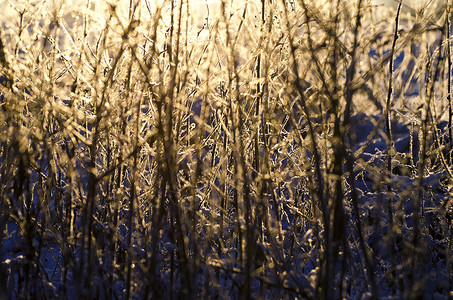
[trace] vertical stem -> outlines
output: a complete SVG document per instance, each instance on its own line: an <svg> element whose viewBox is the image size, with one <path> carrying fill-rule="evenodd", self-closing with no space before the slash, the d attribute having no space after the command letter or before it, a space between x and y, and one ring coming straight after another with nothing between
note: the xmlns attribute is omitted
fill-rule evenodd
<svg viewBox="0 0 453 300"><path fill-rule="evenodd" d="M447 61L448 65L447 72L447 97L449 113L448 122L448 129L449 145L451 150L453 143L453 130L452 126L453 116L453 112L451 94L452 90L451 85L452 59L451 61L451 43L450 12L451 4L448 4L446 10L446 15L447 37ZM448 161L451 162L451 156Z"/></svg>
<svg viewBox="0 0 453 300"><path fill-rule="evenodd" d="M423 260L426 252L426 247L422 242L422 237L421 220L423 217L423 213L421 210L421 205L424 195L424 189L422 185L424 177L425 169L427 162L428 124L431 112L431 103L435 95L436 78L438 78L441 70L441 64L445 58L444 55L446 55L443 48L446 31L445 29L447 21L446 19L443 27L442 27L438 46L436 49L437 54L430 58L427 64L434 66L434 71L427 70L428 76L426 84L426 98L423 109L423 113L421 123L421 133L418 170L418 175L416 183L416 195L413 200L413 225L412 246L415 251L411 258L409 274L409 280L410 288L407 296L411 298L420 297L424 294L418 281L420 271L416 269L418 260Z"/></svg>
<svg viewBox="0 0 453 300"><path fill-rule="evenodd" d="M129 212L128 216L127 225L129 232L127 236L127 247L128 251L127 255L128 259L127 262L126 285L126 298L127 300L131 298L130 292L131 288L131 283L132 253L133 255L132 246L132 237L134 230L133 218L134 216L134 204L136 196L136 191L137 163L139 150L134 152L131 184L130 191L129 208ZM135 139L135 146L139 145L140 123L141 101L141 97L140 97L137 104L137 111L136 109L137 118L135 132L136 130ZM132 61L131 64L132 67Z"/></svg>
<svg viewBox="0 0 453 300"><path fill-rule="evenodd" d="M391 263L392 293L394 296L396 293L396 271L395 252L393 235L394 223L392 202L392 198L390 194L391 190L392 174L392 164L393 144L393 140L391 128L391 119L390 112L392 104L393 82L393 67L396 42L398 38L398 32L399 18L403 1L400 0L395 19L395 27L389 63L389 83L385 108L384 113L386 126L387 144L387 167L388 179L387 190L388 192L387 199L388 227L388 234L390 249Z"/></svg>

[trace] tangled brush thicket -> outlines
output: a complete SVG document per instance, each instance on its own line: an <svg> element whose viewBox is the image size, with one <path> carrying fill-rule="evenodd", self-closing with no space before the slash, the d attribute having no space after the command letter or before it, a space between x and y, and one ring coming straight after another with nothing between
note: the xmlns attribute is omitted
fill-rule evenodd
<svg viewBox="0 0 453 300"><path fill-rule="evenodd" d="M76 2L40 1L2 1L0 53L0 298L16 299L29 298L135 298L314 298L450 298L453 292L452 229L452 159L451 46L450 1L435 9L389 10L370 1L288 1L266 0L203 2L134 0L129 3L82 0Z"/></svg>

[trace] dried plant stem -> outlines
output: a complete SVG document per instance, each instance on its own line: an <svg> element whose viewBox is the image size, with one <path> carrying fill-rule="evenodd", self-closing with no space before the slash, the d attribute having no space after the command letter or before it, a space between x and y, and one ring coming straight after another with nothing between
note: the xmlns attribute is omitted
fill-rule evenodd
<svg viewBox="0 0 453 300"><path fill-rule="evenodd" d="M388 89L386 103L384 112L386 128L387 156L387 167L388 179L387 190L388 194L387 199L388 228L388 234L390 251L391 261L391 267L392 293L394 296L396 293L396 265L394 243L394 233L393 200L393 196L391 195L392 185L392 175L393 171L392 164L394 149L391 124L391 111L392 103L393 85L394 67L393 67L396 44L398 37L400 12L404 0L400 0L398 6L395 19L395 27L391 50L390 49L389 72L389 76Z"/></svg>
<svg viewBox="0 0 453 300"><path fill-rule="evenodd" d="M446 44L447 50L447 90L448 112L448 133L450 148L453 148L453 119L452 96L452 86L451 88L452 81L451 74L453 70L452 68L451 51L451 28L450 17L451 3L446 6L446 20L447 34L446 38L447 46ZM448 161L451 162L451 153Z"/></svg>

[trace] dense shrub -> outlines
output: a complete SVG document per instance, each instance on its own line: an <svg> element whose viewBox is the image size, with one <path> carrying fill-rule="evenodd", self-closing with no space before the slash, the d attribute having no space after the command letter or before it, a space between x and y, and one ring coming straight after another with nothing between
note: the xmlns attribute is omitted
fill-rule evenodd
<svg viewBox="0 0 453 300"><path fill-rule="evenodd" d="M131 1L126 5L96 1L81 1L74 5L60 1L5 2L0 41L0 298L275 298L310 298L451 297L453 292L451 171L452 159L451 51L450 4L439 5L436 9L388 10L367 1L256 1L207 3L165 0L160 6L148 1Z"/></svg>

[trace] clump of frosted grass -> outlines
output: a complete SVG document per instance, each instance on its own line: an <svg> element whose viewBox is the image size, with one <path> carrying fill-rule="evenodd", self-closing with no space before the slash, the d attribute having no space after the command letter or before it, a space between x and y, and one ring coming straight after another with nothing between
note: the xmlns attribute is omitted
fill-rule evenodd
<svg viewBox="0 0 453 300"><path fill-rule="evenodd" d="M451 221L451 79L449 4L420 6L403 3L400 10L385 10L381 3L360 1L316 2L255 1L136 1L112 2L98 1L4 2L0 54L0 212L0 296L8 298L191 298L249 298L253 297L304 298L354 298L364 294L376 297L447 297L452 288Z"/></svg>

